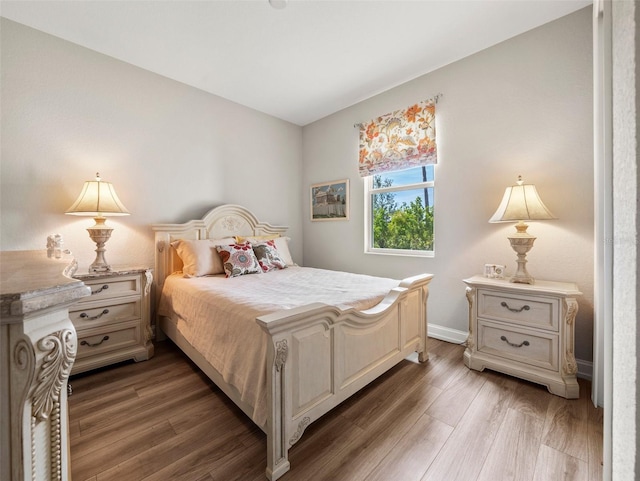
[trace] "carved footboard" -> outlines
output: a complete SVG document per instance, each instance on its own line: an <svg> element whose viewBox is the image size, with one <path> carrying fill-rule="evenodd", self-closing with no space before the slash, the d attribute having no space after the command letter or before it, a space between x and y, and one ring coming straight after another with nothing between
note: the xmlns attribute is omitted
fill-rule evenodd
<svg viewBox="0 0 640 481"><path fill-rule="evenodd" d="M266 429L268 449L267 477L273 481L289 470L288 451L300 438L308 425L375 379L416 350L422 363L428 359L426 346L427 330L426 307L429 283L433 276L425 274L407 279L389 293L381 303L368 311L342 310L323 304L316 304L262 316L257 319L258 323L271 337L267 362L268 369L267 378L269 410Z"/></svg>

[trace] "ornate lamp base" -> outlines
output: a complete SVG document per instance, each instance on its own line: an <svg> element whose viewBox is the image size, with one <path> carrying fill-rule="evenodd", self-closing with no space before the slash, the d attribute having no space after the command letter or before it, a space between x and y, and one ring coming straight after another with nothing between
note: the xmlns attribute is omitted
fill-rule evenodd
<svg viewBox="0 0 640 481"><path fill-rule="evenodd" d="M508 237L512 248L517 254L517 269L515 274L511 277L510 282L528 284L534 284L535 280L528 272L526 268L526 254L532 249L536 237L532 236L526 232L528 225L521 221L516 225L517 233Z"/></svg>
<svg viewBox="0 0 640 481"><path fill-rule="evenodd" d="M93 227L87 229L91 239L95 242L97 247L96 251L96 258L89 268L89 272L107 272L111 271L111 266L106 261L104 254L106 250L105 244L110 237L113 230L105 225L106 217L95 217L94 219L96 223Z"/></svg>

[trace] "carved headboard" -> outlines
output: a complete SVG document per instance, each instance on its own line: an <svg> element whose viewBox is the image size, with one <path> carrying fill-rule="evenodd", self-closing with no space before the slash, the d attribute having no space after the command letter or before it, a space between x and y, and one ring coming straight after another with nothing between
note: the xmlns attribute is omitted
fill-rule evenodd
<svg viewBox="0 0 640 481"><path fill-rule="evenodd" d="M206 213L202 219L188 221L182 224L153 224L152 228L155 233L155 271L156 295L159 296L166 277L174 272L181 270L182 262L171 243L179 239L202 240L238 236L251 236L277 234L284 235L289 227L275 226L259 221L252 213L242 206L231 204L227 204L214 208Z"/></svg>

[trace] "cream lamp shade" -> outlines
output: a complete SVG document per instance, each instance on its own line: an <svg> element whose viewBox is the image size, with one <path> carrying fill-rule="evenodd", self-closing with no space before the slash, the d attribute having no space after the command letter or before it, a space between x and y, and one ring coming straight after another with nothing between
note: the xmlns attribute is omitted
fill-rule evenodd
<svg viewBox="0 0 640 481"><path fill-rule="evenodd" d="M510 278L511 282L531 284L535 282L533 277L529 274L526 268L526 255L532 247L536 238L527 232L528 225L523 221L532 220L550 220L556 218L543 203L534 185L524 183L520 175L515 186L507 187L501 202L493 216L489 219L489 223L508 222L516 222L516 233L508 237L512 247L517 254L517 272Z"/></svg>
<svg viewBox="0 0 640 481"><path fill-rule="evenodd" d="M96 244L96 258L89 268L89 272L101 272L110 271L111 269L104 256L105 249L104 245L110 237L113 229L105 225L106 217L111 216L122 216L130 214L118 197L112 184L101 180L98 172L95 180L85 182L81 192L77 199L65 213L69 215L87 216L94 217L95 225L87 230L91 238Z"/></svg>

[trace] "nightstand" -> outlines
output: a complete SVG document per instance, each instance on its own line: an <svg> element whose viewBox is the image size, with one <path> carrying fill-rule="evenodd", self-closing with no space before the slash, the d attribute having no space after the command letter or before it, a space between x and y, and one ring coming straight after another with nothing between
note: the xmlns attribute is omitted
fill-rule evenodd
<svg viewBox="0 0 640 481"><path fill-rule="evenodd" d="M153 356L154 350L151 340L152 334L150 326L150 291L152 280L152 271L144 267L119 267L107 272L81 274L75 273L74 278L81 280L91 289L91 295L82 299L70 308L70 317L76 330L78 339L76 360L72 368L71 375L130 359L137 361L146 360Z"/></svg>
<svg viewBox="0 0 640 481"><path fill-rule="evenodd" d="M535 284L510 283L508 279L495 279L475 276L463 281L467 286L466 293L469 304L469 334L463 361L468 368L482 371L487 368L545 385L551 393L567 398L579 398L579 387L576 376L577 366L574 354L574 327L578 306L575 298L582 294L575 283L536 280Z"/></svg>

